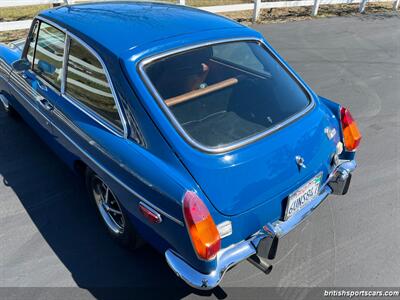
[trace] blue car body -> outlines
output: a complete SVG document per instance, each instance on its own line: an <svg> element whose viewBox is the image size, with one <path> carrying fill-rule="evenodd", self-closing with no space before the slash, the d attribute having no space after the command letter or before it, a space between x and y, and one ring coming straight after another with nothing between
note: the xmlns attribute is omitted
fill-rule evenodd
<svg viewBox="0 0 400 300"><path fill-rule="evenodd" d="M91 169L105 181L121 202L124 211L135 228L146 241L163 253L172 269L188 283L197 288L212 288L219 283L225 271L238 262L256 254L259 241L268 236L279 239L295 226L332 192L337 192L327 184L341 175L351 173L355 167L353 151L339 152L340 165L332 165L332 155L336 153L337 144L343 140L340 118L340 106L315 94L258 32L222 17L190 8L165 4L120 2L72 5L41 12L37 19L61 30L91 49L104 63L122 114L122 130L118 130L63 96L62 92L50 87L44 90L39 87L43 84L32 69L21 74L13 71L11 64L20 59L23 52L23 45L0 45L0 91L3 102L12 106L72 169L79 172L83 166ZM157 103L141 72L141 63L148 58L189 46L205 44L225 40L255 40L261 42L300 83L312 100L309 109L294 120L262 138L238 148L216 153L210 153L194 147L183 138ZM182 198L186 191L195 191L204 202L217 225L229 221L233 229L230 234L221 239L221 254L216 258L208 261L197 258L188 234L182 211ZM286 198L321 171L324 185L318 198L290 220L284 221ZM161 215L162 223L151 223L139 212L138 203L144 203ZM300 172L294 157L302 155L307 167ZM326 137L326 127L338 133L331 139ZM51 104L51 110L46 109L47 104Z"/></svg>

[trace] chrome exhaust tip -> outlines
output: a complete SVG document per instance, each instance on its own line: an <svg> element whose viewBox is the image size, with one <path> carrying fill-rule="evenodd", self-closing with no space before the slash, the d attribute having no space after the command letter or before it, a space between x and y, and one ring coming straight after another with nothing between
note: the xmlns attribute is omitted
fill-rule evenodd
<svg viewBox="0 0 400 300"><path fill-rule="evenodd" d="M333 192L333 194L340 195L344 195L348 192L352 176L352 173L356 167L356 165L354 161L350 161L342 164L337 168L333 177L328 184L331 188Z"/></svg>
<svg viewBox="0 0 400 300"><path fill-rule="evenodd" d="M260 270L264 273L267 274L271 273L273 266L267 263L266 260L259 256L255 254L246 259L251 263L251 264Z"/></svg>

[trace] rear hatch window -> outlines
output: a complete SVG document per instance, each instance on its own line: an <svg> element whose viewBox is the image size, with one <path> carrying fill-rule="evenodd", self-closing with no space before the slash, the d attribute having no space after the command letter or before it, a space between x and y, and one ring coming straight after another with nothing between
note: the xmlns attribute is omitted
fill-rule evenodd
<svg viewBox="0 0 400 300"><path fill-rule="evenodd" d="M173 122L191 140L205 148L223 148L249 139L259 134L270 130L303 111L311 103L308 95L300 84L276 58L260 42L246 41L239 41L210 45L171 55L151 62L145 65L144 70L161 99L162 105L177 122Z"/></svg>

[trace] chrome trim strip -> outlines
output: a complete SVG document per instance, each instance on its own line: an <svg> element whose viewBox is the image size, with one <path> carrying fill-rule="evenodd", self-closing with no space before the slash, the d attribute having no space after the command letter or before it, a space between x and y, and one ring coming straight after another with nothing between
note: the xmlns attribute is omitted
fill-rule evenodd
<svg viewBox="0 0 400 300"><path fill-rule="evenodd" d="M39 107L34 106L30 99L28 98L23 94L19 91L18 87L17 87L10 81L9 80L9 84L20 96L26 100L26 104L27 103L39 113L49 124L53 124L48 118L48 117L43 114L38 108ZM34 100L38 101L37 99Z"/></svg>
<svg viewBox="0 0 400 300"><path fill-rule="evenodd" d="M215 154L231 151L254 142L288 125L306 114L315 107L315 102L313 97L309 90L302 82L297 75L292 72L279 57L276 56L271 49L261 38L251 37L240 37L242 38L222 39L210 42L200 43L172 50L143 59L138 63L139 74L152 95L156 100L158 104L167 117L178 132L191 146L205 152ZM235 41L254 41L262 44L270 54L288 73L299 85L307 95L310 101L309 105L303 110L287 119L281 123L274 126L261 133L251 136L243 140L221 147L208 147L203 145L192 138L186 132L169 109L147 75L144 69L146 65L165 57L197 48Z"/></svg>
<svg viewBox="0 0 400 300"><path fill-rule="evenodd" d="M66 85L67 75L67 68L69 52L70 41L70 37L67 35L66 34L64 49L63 66L61 84L61 95L65 94Z"/></svg>
<svg viewBox="0 0 400 300"><path fill-rule="evenodd" d="M93 158L92 156L78 145L68 136L59 128L56 125L52 124L54 128L58 131L74 146L83 154L102 170L105 173L109 176L115 181L136 197L153 208L154 209L176 223L182 226L184 226L182 221L179 220L167 213L163 210L153 204L135 191L110 172Z"/></svg>
<svg viewBox="0 0 400 300"><path fill-rule="evenodd" d="M0 79L1 77L4 81L9 82L6 80L9 80L5 77L4 76L3 74L0 74Z"/></svg>
<svg viewBox="0 0 400 300"><path fill-rule="evenodd" d="M41 16L38 16L35 18L51 25L65 33L66 35L63 64L63 71L61 92L61 96L95 121L108 130L117 135L126 138L128 137L128 129L127 122L124 115L118 98L108 70L104 62L98 53L84 41L58 24L51 21ZM83 46L92 54L98 59L103 69L108 82L120 117L123 130L122 136L116 129L117 127L112 125L106 120L88 107L83 104L79 103L66 95L65 91L66 85L66 79L68 55L66 55L69 51L69 46L71 37Z"/></svg>
<svg viewBox="0 0 400 300"><path fill-rule="evenodd" d="M12 67L7 64L4 59L0 58L0 71L3 70L3 72L7 73L8 76L10 72L11 72L12 68Z"/></svg>
<svg viewBox="0 0 400 300"><path fill-rule="evenodd" d="M125 134L121 134L121 131L116 127L102 118L99 118L97 113L96 113L92 110L87 108L87 107L71 97L66 94L62 94L62 98L69 102L70 104L74 106L80 110L89 117L95 122L104 127L109 131L115 135L121 137L125 138Z"/></svg>
<svg viewBox="0 0 400 300"><path fill-rule="evenodd" d="M37 100L37 101L43 97L37 92L23 79L21 75L14 72L11 72L10 76L9 77L10 80L9 81L10 83L13 82L19 86L24 92L32 98L34 98L31 100Z"/></svg>
<svg viewBox="0 0 400 300"><path fill-rule="evenodd" d="M95 143L87 134L78 127L69 119L57 108L54 108L52 111L55 116L56 116L68 127L76 134L81 137L84 141L93 146Z"/></svg>
<svg viewBox="0 0 400 300"><path fill-rule="evenodd" d="M115 181L122 186L129 192L142 201L151 207L155 210L169 219L174 222L183 227L184 226L183 222L172 216L153 204L135 191L123 182L110 172L103 166L99 163L86 151L77 144L57 126L44 115L37 107L33 105L29 99L19 91L17 87L15 87L11 82L10 84L13 88L21 97L25 98L30 105L49 123L62 134L65 138L67 140L78 150L97 166L105 173L109 176Z"/></svg>

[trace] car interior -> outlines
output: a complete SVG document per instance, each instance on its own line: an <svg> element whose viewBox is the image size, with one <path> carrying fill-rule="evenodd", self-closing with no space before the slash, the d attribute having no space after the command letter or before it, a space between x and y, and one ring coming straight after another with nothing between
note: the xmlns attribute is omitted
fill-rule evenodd
<svg viewBox="0 0 400 300"><path fill-rule="evenodd" d="M207 47L170 57L153 64L146 68L146 72L166 104L186 132L199 143L209 147L217 147L238 141L263 131L282 121L299 109L299 105L288 105L288 99L279 99L280 94L279 78L273 78L272 74L266 70L262 73L221 59L214 56L212 47ZM282 76L279 72L274 72L275 77Z"/></svg>

